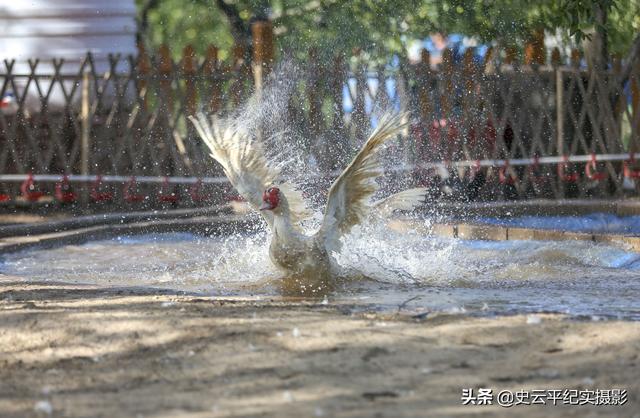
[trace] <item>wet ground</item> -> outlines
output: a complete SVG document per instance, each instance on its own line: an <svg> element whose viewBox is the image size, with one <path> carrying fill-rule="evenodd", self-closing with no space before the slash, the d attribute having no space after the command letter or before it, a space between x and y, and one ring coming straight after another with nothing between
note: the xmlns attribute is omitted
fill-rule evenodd
<svg viewBox="0 0 640 418"><path fill-rule="evenodd" d="M4 417L313 417L533 417L638 417L640 322L572 320L560 315L524 315L476 318L465 315L437 313L417 320L402 314L367 312L348 304L285 300L251 300L182 296L170 292L26 282L5 276L0 283L0 413ZM566 391L627 390L624 406L555 406L549 401L544 405L499 406L495 400L489 405L462 405L462 390L488 388L495 396L502 391Z"/></svg>

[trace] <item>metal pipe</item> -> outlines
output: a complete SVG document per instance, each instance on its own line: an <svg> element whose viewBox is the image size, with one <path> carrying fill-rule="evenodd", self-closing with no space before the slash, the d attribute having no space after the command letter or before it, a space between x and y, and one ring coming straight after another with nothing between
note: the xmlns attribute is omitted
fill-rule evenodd
<svg viewBox="0 0 640 418"><path fill-rule="evenodd" d="M509 160L502 159L470 160L445 162L447 161L423 163L416 165L400 165L391 171L411 171L418 168L455 167L503 167L507 162L511 166L540 164L577 163L584 163L592 161L594 155L575 155L573 156L552 156L536 158L525 158ZM70 182L96 182L99 177L102 182L126 183L133 178L139 183L162 183L166 182L174 184L194 184L199 181L205 184L224 184L228 183L227 177L185 177L153 176L89 175L77 175L71 174L66 176ZM631 154L601 154L595 155L596 161L600 162L613 161L627 161L633 158L640 161L640 152ZM57 182L62 181L64 175L40 174L33 174L33 180L39 182ZM0 181L11 182L23 182L30 176L28 174L0 174ZM339 175L342 171L333 171L332 175Z"/></svg>

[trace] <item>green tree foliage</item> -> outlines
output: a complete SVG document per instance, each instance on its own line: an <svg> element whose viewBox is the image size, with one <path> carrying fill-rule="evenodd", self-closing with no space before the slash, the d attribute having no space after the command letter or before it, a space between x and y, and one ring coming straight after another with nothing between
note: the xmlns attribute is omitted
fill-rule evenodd
<svg viewBox="0 0 640 418"><path fill-rule="evenodd" d="M186 44L193 44L199 53L203 53L210 42L221 48L222 58L228 56L233 42L248 42L250 23L255 19L269 17L274 24L279 50L303 57L312 46L322 53L333 54L358 48L370 56L386 55L390 51L401 51L409 40L423 38L431 33L461 33L501 45L522 46L536 29L561 30L577 42L599 31L606 34L608 52L625 54L640 30L640 1L634 0L357 0L137 0L141 13L147 15L148 26L145 30L145 38L153 47L167 42L177 56ZM605 12L605 21L599 21L598 8Z"/></svg>

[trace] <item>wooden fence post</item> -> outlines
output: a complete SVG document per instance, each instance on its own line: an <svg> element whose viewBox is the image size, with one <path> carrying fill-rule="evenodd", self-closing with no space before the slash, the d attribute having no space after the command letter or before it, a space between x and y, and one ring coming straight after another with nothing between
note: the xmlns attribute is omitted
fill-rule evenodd
<svg viewBox="0 0 640 418"><path fill-rule="evenodd" d="M196 82L195 78L196 72L195 51L192 45L187 45L183 50L183 55L182 70L185 80L185 108L187 116L196 114Z"/></svg>
<svg viewBox="0 0 640 418"><path fill-rule="evenodd" d="M517 63L518 55L517 49L513 47L506 47L505 50L505 58L504 63L507 65L513 66Z"/></svg>
<svg viewBox="0 0 640 418"><path fill-rule="evenodd" d="M552 51L551 56L551 63L552 67L556 68L560 66L561 64L561 56L560 51L558 47L554 47Z"/></svg>
<svg viewBox="0 0 640 418"><path fill-rule="evenodd" d="M440 97L440 102L441 106L440 113L440 118L447 122L445 127L439 125L438 132L442 141L439 141L440 149L439 157L444 160L451 160L453 153L452 143L448 139L449 132L452 128L450 124L453 123L452 114L453 103L452 100L455 96L455 91L453 79L454 72L453 61L453 53L449 48L445 48L442 54L442 69L441 73L443 86L442 93Z"/></svg>
<svg viewBox="0 0 640 418"><path fill-rule="evenodd" d="M233 62L232 67L233 79L231 83L231 101L234 108L240 105L243 98L245 89L245 78L247 66L245 59L245 47L239 43L233 46Z"/></svg>
<svg viewBox="0 0 640 418"><path fill-rule="evenodd" d="M91 145L90 136L91 119L90 112L90 76L89 72L85 70L83 73L81 96L81 175L89 175L90 173ZM88 202L88 197L87 190L83 190L81 196L81 200L84 204Z"/></svg>
<svg viewBox="0 0 640 418"><path fill-rule="evenodd" d="M495 66L495 62L496 48L491 45L487 50L484 57L483 61L481 65L481 75L490 74L494 74L496 70Z"/></svg>
<svg viewBox="0 0 640 418"><path fill-rule="evenodd" d="M159 50L160 58L158 73L159 71L160 78L160 86L163 98L163 104L167 112L171 112L173 111L173 92L171 87L172 81L173 63L168 45L162 44ZM168 114L164 115L168 117Z"/></svg>
<svg viewBox="0 0 640 418"><path fill-rule="evenodd" d="M421 135L414 143L414 157L417 161L421 162L429 159L432 150L429 149L428 134L430 124L433 118L433 109L430 88L431 80L433 76L431 68L431 60L430 53L427 49L422 49L417 69L418 99L420 122L419 126Z"/></svg>
<svg viewBox="0 0 640 418"><path fill-rule="evenodd" d="M629 119L631 127L630 149L632 143L634 147L634 151L636 151L640 145L640 63L637 61L632 71L629 80L631 88L631 111Z"/></svg>
<svg viewBox="0 0 640 418"><path fill-rule="evenodd" d="M556 112L556 146L558 156L563 155L564 151L564 82L562 69L560 66L560 56L558 48L554 48L552 55L552 63L555 73Z"/></svg>
<svg viewBox="0 0 640 418"><path fill-rule="evenodd" d="M252 64L254 77L255 86L256 90L261 90L264 82L270 71L274 57L273 25L268 21L257 21L252 24L251 28L253 44L253 60Z"/></svg>
<svg viewBox="0 0 640 418"><path fill-rule="evenodd" d="M534 32L530 41L526 44L525 49L525 59L524 61L525 65L534 66L544 65L546 62L546 51L544 43L544 30L539 29Z"/></svg>
<svg viewBox="0 0 640 418"><path fill-rule="evenodd" d="M442 73L444 85L443 93L441 96L441 118L445 119L449 117L451 112L452 106L451 98L454 96L455 92L453 84L453 52L447 47L442 53Z"/></svg>
<svg viewBox="0 0 640 418"><path fill-rule="evenodd" d="M148 82L147 78L150 72L151 68L150 60L143 43L139 43L138 45L139 57L138 55L137 69L138 73L136 78L137 82L138 95L142 97L142 106L145 111L148 109Z"/></svg>
<svg viewBox="0 0 640 418"><path fill-rule="evenodd" d="M204 65L204 74L210 81L211 96L209 103L209 109L214 115L221 111L222 104L222 88L219 70L220 72L218 57L218 48L211 44L208 48Z"/></svg>
<svg viewBox="0 0 640 418"><path fill-rule="evenodd" d="M575 48L571 50L571 54L570 61L572 67L576 68L576 69L580 67L581 59L581 55L579 50Z"/></svg>
<svg viewBox="0 0 640 418"><path fill-rule="evenodd" d="M456 152L464 152L464 158L475 158L476 152L474 143L469 143L468 139L470 136L466 133L470 133L475 127L479 126L476 109L474 108L475 100L475 92L477 81L477 66L474 60L474 48L468 48L463 55L463 77L464 89L462 99L462 122L461 127L465 133L462 137L462 142ZM475 149L469 149L471 145Z"/></svg>
<svg viewBox="0 0 640 418"><path fill-rule="evenodd" d="M420 62L418 65L418 75L417 79L418 85L418 98L421 124L426 128L428 125L431 118L432 110L432 101L430 97L429 85L431 76L430 58L430 54L428 50L422 48L421 53Z"/></svg>

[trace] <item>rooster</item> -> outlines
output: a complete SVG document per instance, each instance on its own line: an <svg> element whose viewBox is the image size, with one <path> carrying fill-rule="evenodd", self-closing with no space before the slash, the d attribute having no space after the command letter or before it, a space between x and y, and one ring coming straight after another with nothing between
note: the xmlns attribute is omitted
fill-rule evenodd
<svg viewBox="0 0 640 418"><path fill-rule="evenodd" d="M215 120L210 121L202 114L190 118L198 133L211 152L211 157L221 165L227 178L251 207L262 215L272 233L269 254L274 265L287 274L325 283L339 273L333 255L341 250L341 239L355 226L363 222L373 210L387 214L394 210L411 210L424 202L426 192L424 188L409 189L375 202L371 200L378 189L376 178L382 174L379 153L386 141L395 137L405 126L402 114L387 113L381 117L377 126L348 166L330 187L321 227L313 235L306 234L300 224L312 215L305 203L301 192L295 185L282 179L281 170L264 155L261 141L251 139L240 127Z"/></svg>

